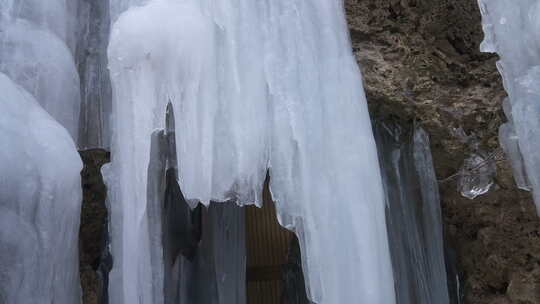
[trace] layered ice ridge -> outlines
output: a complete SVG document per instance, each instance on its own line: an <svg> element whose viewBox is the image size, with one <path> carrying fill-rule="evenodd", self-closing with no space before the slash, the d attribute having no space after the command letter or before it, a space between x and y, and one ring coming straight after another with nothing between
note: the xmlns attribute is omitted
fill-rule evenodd
<svg viewBox="0 0 540 304"><path fill-rule="evenodd" d="M76 21L78 1L54 0L49 1L33 0L0 0L0 65L0 72L5 74L32 94L41 106L67 129L77 143L78 139L80 106L80 81L73 55L76 47Z"/></svg>

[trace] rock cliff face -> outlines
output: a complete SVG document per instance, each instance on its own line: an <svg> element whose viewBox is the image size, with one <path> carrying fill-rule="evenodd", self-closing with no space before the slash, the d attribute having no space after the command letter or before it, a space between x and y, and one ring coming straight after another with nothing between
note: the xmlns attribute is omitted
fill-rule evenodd
<svg viewBox="0 0 540 304"><path fill-rule="evenodd" d="M478 6L475 0L345 0L353 47L364 74L364 81L372 115L406 121L418 121L431 135L433 157L440 185L447 242L456 249L459 268L464 276L465 302L473 304L540 303L540 222L536 215L530 193L518 190L512 178L511 168L500 152L497 135L499 127L505 120L502 110L502 99L506 96L495 64L498 56L480 53L479 45L483 38ZM490 193L472 200L460 197L454 176L475 147L497 157L497 177Z"/></svg>

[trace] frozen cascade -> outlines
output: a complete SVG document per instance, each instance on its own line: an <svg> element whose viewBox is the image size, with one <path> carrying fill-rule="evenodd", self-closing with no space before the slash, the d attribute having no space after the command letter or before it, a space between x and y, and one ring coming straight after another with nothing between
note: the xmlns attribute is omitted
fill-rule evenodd
<svg viewBox="0 0 540 304"><path fill-rule="evenodd" d="M298 234L309 297L318 303L357 303L390 304L395 301L385 219L385 205L377 157L359 71L352 54L341 1L329 0L306 1L294 0L253 1L249 0L217 1L208 0L196 1L153 0L141 6L143 1L115 1L131 8L121 14L113 26L109 47L109 62L113 87L111 165L106 172L110 193L113 266L110 279L111 303L151 303L152 282L148 282L151 262L151 248L148 230L148 175L152 132L165 128L162 117L168 102L172 103L177 120L176 129L179 181L182 191L193 208L199 200L206 205L211 201L235 201L240 204L261 203L262 186L269 168L271 177L270 187L277 206L280 223Z"/></svg>
<svg viewBox="0 0 540 304"><path fill-rule="evenodd" d="M509 102L506 106L506 111L509 122L501 128L501 144L512 163L516 181L521 188L532 188L538 212L540 212L540 157L538 153L540 138L540 103L538 103L540 92L537 84L540 79L540 40L537 35L540 30L540 3L536 0L525 0L514 2L510 2L503 0L479 0L485 37L480 49L485 52L497 52L501 58L497 65L503 79L503 83L509 97Z"/></svg>
<svg viewBox="0 0 540 304"><path fill-rule="evenodd" d="M388 228L396 286L397 304L450 304L447 282L441 212L438 185L432 162L429 139L427 133L422 129L418 127L410 132L396 124L377 122L374 129L377 142L382 172L386 193Z"/></svg>
<svg viewBox="0 0 540 304"><path fill-rule="evenodd" d="M82 164L74 143L67 131L42 109L32 95L16 84L4 74L0 73L0 141L3 145L0 154L0 223L0 303L10 304L14 303L37 304L47 303L64 304L80 303L81 295L79 282L78 241L80 205L82 199L80 173Z"/></svg>
<svg viewBox="0 0 540 304"><path fill-rule="evenodd" d="M4 73L32 94L42 107L66 128L76 142L78 138L80 102L80 89L79 78L73 57L76 43L75 19L78 1L60 0L45 1L39 0L0 0L0 55L0 72Z"/></svg>

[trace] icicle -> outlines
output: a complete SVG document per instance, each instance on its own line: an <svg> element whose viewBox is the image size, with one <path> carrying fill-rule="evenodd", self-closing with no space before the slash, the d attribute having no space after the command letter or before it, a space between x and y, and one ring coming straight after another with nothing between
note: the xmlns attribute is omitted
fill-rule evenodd
<svg viewBox="0 0 540 304"><path fill-rule="evenodd" d="M511 114L508 118L513 124L513 128L517 136L518 142L512 139L512 128L508 126L501 128L501 135L502 144L512 163L518 185L523 188L528 188L527 183L531 186L537 206L537 211L540 212L540 163L538 156L540 137L540 102L540 91L537 84L540 79L540 45L538 35L540 28L540 2L533 0L526 0L515 2L510 2L503 0L479 0L482 16L482 21L485 34L482 51L497 52L502 59L496 64L503 78L503 84L508 94L511 107ZM529 183L525 182L526 175ZM524 162L520 160L521 155ZM525 169L526 173L521 169Z"/></svg>
<svg viewBox="0 0 540 304"><path fill-rule="evenodd" d="M388 227L396 287L397 303L402 304L430 304L434 303L449 304L449 297L447 285L447 275L445 266L444 243L442 228L442 221L438 185L433 166L428 135L422 128L415 129L412 134L405 132L398 125L386 123L376 123L375 130L386 193Z"/></svg>

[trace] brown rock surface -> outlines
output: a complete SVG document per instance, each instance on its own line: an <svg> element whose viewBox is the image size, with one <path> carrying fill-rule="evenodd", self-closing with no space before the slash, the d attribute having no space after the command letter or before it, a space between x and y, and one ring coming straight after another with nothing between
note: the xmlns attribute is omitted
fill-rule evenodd
<svg viewBox="0 0 540 304"><path fill-rule="evenodd" d="M103 150L94 150L80 151L81 157L84 163L84 167L81 173L83 193L83 201L81 213L81 221L79 245L80 251L80 273L84 304L96 304L100 303L101 285L100 279L97 271L104 244L104 231L107 219L107 210L105 205L106 189L100 172L101 166L109 161L109 153Z"/></svg>
<svg viewBox="0 0 540 304"><path fill-rule="evenodd" d="M441 181L455 174L471 151L470 145L465 144L455 131L461 128L467 136L475 136L484 151L493 152L498 150L498 127L505 121L501 103L505 95L495 64L497 55L479 53L479 45L483 37L480 14L475 0L345 0L354 51L364 73L364 83L371 113L376 116L392 117L405 121L418 120L431 135L433 155L438 176ZM466 304L519 304L540 303L540 272L540 225L530 194L516 189L509 164L503 160L497 164L498 174L495 187L490 193L472 200L461 197L457 191L456 181L452 179L440 183L446 239L456 249L460 269L463 273L465 282Z"/></svg>

